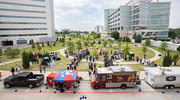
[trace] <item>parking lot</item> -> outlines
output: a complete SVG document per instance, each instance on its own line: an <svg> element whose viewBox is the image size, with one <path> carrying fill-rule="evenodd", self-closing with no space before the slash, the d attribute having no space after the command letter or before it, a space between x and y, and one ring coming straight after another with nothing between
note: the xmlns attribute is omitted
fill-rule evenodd
<svg viewBox="0 0 180 100"><path fill-rule="evenodd" d="M62 93L61 94L58 90L55 94L55 89L51 88L53 87L48 87L48 89L46 89L46 86L42 85L38 87L32 88L34 89L29 89L28 87L12 87L8 89L5 88L3 84L3 81L0 82L0 94L1 100L12 100L12 98L18 100L43 100L55 99L70 100L78 100L80 99L80 95L84 95L86 94L88 100L110 100L108 99L115 100L157 100L158 97L158 100L179 100L180 96L180 94L176 92L179 89L177 88L173 89L175 90L165 90L165 94L162 93L163 88L157 89L155 89L150 86L145 82L142 79L142 84L139 86L132 88L128 88L123 90L119 88L104 88L96 90L90 86L90 82L88 79L89 77L87 72L79 72L79 75L84 76L84 80L82 80L80 85L77 90L76 94L73 93L73 89L69 90L71 91L66 90L66 92ZM46 76L48 74L52 72L48 72L44 75ZM138 91L139 89L140 87L142 91L140 92ZM15 88L17 89L17 92L15 92ZM35 72L33 73L37 73L39 72ZM40 91L41 89L41 93Z"/></svg>

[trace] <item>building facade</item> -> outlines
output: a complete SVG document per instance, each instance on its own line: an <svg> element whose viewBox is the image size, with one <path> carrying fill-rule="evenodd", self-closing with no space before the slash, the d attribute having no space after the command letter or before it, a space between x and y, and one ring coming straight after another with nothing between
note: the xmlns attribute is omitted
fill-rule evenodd
<svg viewBox="0 0 180 100"><path fill-rule="evenodd" d="M103 30L103 26L102 25L98 25L94 27L94 31L97 33L104 31Z"/></svg>
<svg viewBox="0 0 180 100"><path fill-rule="evenodd" d="M126 36L133 37L134 34L138 34L142 35L142 38L162 39L166 39L168 38L168 34L169 24L170 14L171 2L159 2L159 0L155 1L157 2L152 2L152 0L130 0L127 4L119 7L115 10L112 12L107 14L107 10L104 11L106 15L105 16L105 22L104 20L105 25L105 29L111 31L117 31L121 33L119 34L125 34Z"/></svg>
<svg viewBox="0 0 180 100"><path fill-rule="evenodd" d="M55 41L56 37L55 34L54 17L54 13L53 0L0 0L0 44L4 46L5 45L15 45L28 44L30 40L33 40L35 42L40 42Z"/></svg>

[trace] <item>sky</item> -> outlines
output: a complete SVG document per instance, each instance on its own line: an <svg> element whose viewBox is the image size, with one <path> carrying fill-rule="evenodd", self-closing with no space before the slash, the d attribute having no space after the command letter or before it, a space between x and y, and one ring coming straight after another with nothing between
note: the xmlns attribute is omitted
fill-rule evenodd
<svg viewBox="0 0 180 100"><path fill-rule="evenodd" d="M54 0L54 5L55 23L55 28L59 31L61 31L63 29L67 29L79 31L92 31L94 30L94 26L99 25L103 25L104 27L104 9L115 8L115 9L122 5L126 4L129 0ZM161 2L171 2L170 22L170 28L180 28L180 5L180 0L159 0ZM153 0L153 1L157 1L158 0Z"/></svg>

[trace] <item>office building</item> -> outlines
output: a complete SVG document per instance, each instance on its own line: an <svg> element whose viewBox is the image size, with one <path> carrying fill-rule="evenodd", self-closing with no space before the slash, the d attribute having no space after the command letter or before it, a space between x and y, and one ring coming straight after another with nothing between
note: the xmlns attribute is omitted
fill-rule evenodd
<svg viewBox="0 0 180 100"><path fill-rule="evenodd" d="M94 32L98 33L103 31L103 26L102 25L98 25L94 27Z"/></svg>
<svg viewBox="0 0 180 100"><path fill-rule="evenodd" d="M33 40L35 42L40 42L55 41L56 37L55 35L54 16L53 0L0 0L0 44L4 46L5 45L13 45L28 44L30 40Z"/></svg>
<svg viewBox="0 0 180 100"><path fill-rule="evenodd" d="M131 38L132 38L134 34L140 34L142 37L142 39L150 38L155 39L166 39L168 38L168 34L169 24L170 14L171 2L160 2L159 0L155 1L149 0L131 0L125 5L123 5L114 10L115 9L106 9L104 12L104 17L105 31L116 31L120 32L120 36L127 36Z"/></svg>

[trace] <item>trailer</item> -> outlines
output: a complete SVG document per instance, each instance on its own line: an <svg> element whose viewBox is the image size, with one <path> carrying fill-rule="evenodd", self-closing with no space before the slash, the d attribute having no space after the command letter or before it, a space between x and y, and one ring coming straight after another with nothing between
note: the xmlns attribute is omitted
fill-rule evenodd
<svg viewBox="0 0 180 100"><path fill-rule="evenodd" d="M145 69L144 67L145 73L145 80L148 84L154 88L161 88L168 89L172 89L176 87L180 87L180 67L146 67Z"/></svg>
<svg viewBox="0 0 180 100"><path fill-rule="evenodd" d="M93 74L91 77L91 87L94 87L95 89L104 88L119 87L123 89L127 88L128 87L135 87L136 85L140 85L141 83L141 82L139 78L139 72L135 71L132 67L126 66L110 66L112 67L104 68L97 68L97 69Z"/></svg>

